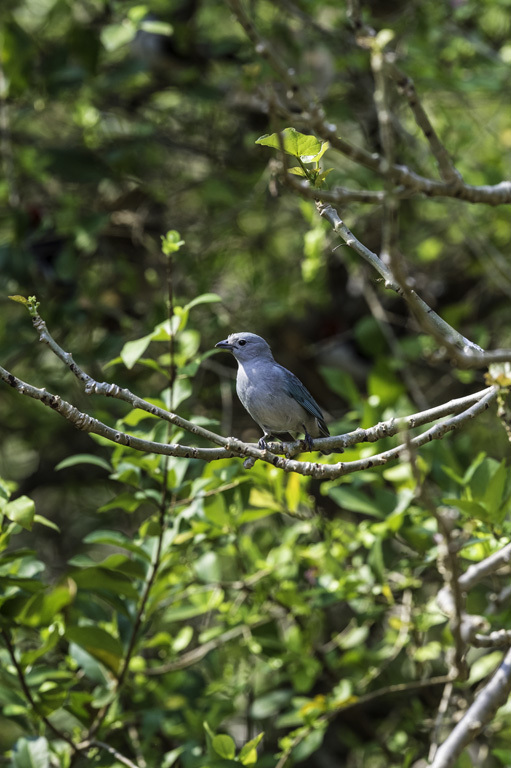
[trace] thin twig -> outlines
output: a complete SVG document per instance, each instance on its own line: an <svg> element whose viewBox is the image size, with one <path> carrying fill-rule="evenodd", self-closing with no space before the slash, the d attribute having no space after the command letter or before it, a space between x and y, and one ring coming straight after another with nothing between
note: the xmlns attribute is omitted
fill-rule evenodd
<svg viewBox="0 0 511 768"><path fill-rule="evenodd" d="M437 751L440 732L444 717L448 709L454 687L452 680L446 683L444 688L436 716L432 734L432 738L428 755L428 761L432 761Z"/></svg>
<svg viewBox="0 0 511 768"><path fill-rule="evenodd" d="M135 763L107 743L94 739L88 739L79 744L80 750L87 750L95 747L103 750L107 752L118 761L129 768L141 768L141 766Z"/></svg>
<svg viewBox="0 0 511 768"><path fill-rule="evenodd" d="M145 670L145 674L149 676L159 676L171 672L183 669L193 665L204 658L208 653L222 646L232 640L246 633L252 629L266 623L271 619L261 619L253 624L247 625L243 624L235 627L185 653L175 660L166 663L155 667L150 667Z"/></svg>

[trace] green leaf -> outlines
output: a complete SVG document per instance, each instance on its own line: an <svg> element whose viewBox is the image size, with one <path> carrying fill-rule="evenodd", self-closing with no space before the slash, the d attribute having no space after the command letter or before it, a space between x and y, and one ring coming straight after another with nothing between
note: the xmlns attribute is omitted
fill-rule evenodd
<svg viewBox="0 0 511 768"><path fill-rule="evenodd" d="M213 550L205 553L194 563L194 569L199 579L204 583L217 582L221 580L221 567L219 559L217 555Z"/></svg>
<svg viewBox="0 0 511 768"><path fill-rule="evenodd" d="M130 370L144 353L152 340L152 335L150 334L141 338L127 342L123 347L120 353L121 358L127 368Z"/></svg>
<svg viewBox="0 0 511 768"><path fill-rule="evenodd" d="M62 609L73 602L75 589L73 582L67 579L67 582L58 586L46 593L40 592L33 596L26 604L17 617L18 622L27 626L35 627L40 626L46 626L52 623L56 616Z"/></svg>
<svg viewBox="0 0 511 768"><path fill-rule="evenodd" d="M323 143L314 136L305 135L297 131L294 128L290 127L283 130L280 134L276 133L269 135L265 135L256 140L256 144L267 146L277 149L281 149L281 140L283 148L286 153L298 158L302 159L303 162L313 162L319 154L321 157Z"/></svg>
<svg viewBox="0 0 511 768"><path fill-rule="evenodd" d="M192 308L198 305L206 303L213 303L222 301L222 298L218 294L212 293L205 293L196 297L184 307L184 311L188 311Z"/></svg>
<svg viewBox="0 0 511 768"><path fill-rule="evenodd" d="M123 648L119 640L110 633L99 627L91 625L85 626L69 626L66 628L65 635L68 640L84 649L89 654L100 661L116 674L119 672L121 662L123 655Z"/></svg>
<svg viewBox="0 0 511 768"><path fill-rule="evenodd" d="M395 35L394 30L388 28L384 28L378 32L373 40L373 44L377 49L382 50L394 39Z"/></svg>
<svg viewBox="0 0 511 768"><path fill-rule="evenodd" d="M35 513L34 518L34 523L38 523L59 533L61 532L59 526L52 521L41 515Z"/></svg>
<svg viewBox="0 0 511 768"><path fill-rule="evenodd" d="M306 156L302 156L301 158L303 162L318 162L327 150L330 145L328 141L321 142L321 147L318 153L313 156L309 158ZM323 172L326 173L328 172Z"/></svg>
<svg viewBox="0 0 511 768"><path fill-rule="evenodd" d="M359 390L352 376L339 368L321 367L320 370L330 389L338 395L352 407L354 408L360 405L361 397Z"/></svg>
<svg viewBox="0 0 511 768"><path fill-rule="evenodd" d="M213 737L212 742L213 750L221 757L225 759L234 759L236 751L234 739L228 735L224 734L220 734Z"/></svg>
<svg viewBox="0 0 511 768"><path fill-rule="evenodd" d="M98 512L106 512L115 509L121 509L128 513L132 513L138 509L141 505L140 501L133 493L125 492L117 495L109 502L99 507Z"/></svg>
<svg viewBox="0 0 511 768"><path fill-rule="evenodd" d="M482 504L478 502L465 499L447 498L442 500L444 504L453 506L470 517L482 521L488 521L489 517L488 512Z"/></svg>
<svg viewBox="0 0 511 768"><path fill-rule="evenodd" d="M26 496L21 496L13 501L7 503L2 510L6 517L10 520L20 525L25 529L30 531L34 522L35 508L35 504L33 500Z"/></svg>
<svg viewBox="0 0 511 768"><path fill-rule="evenodd" d="M479 658L472 664L467 684L472 685L480 681L488 675L493 673L500 664L502 660L503 655L502 651L494 651Z"/></svg>
<svg viewBox="0 0 511 768"><path fill-rule="evenodd" d="M292 174L296 175L300 177L304 177L308 178L308 174L306 170L299 166L295 166L288 169L288 172Z"/></svg>
<svg viewBox="0 0 511 768"><path fill-rule="evenodd" d="M292 751L293 758L298 762L304 760L319 749L323 741L326 724L322 728L317 728L307 735Z"/></svg>
<svg viewBox="0 0 511 768"><path fill-rule="evenodd" d="M185 378L179 378L174 382L171 395L169 389L164 390L162 393L162 399L165 405L168 410L175 411L179 406L183 402L191 396L192 392L192 386L190 380Z"/></svg>
<svg viewBox="0 0 511 768"><path fill-rule="evenodd" d="M190 643L193 637L193 628L189 625L184 625L179 631L176 637L172 643L172 648L174 652L179 653L183 651Z"/></svg>
<svg viewBox="0 0 511 768"><path fill-rule="evenodd" d="M495 520L500 506L508 474L508 470L504 459L503 458L496 470L491 477L486 489L482 503L488 511L492 520Z"/></svg>
<svg viewBox="0 0 511 768"><path fill-rule="evenodd" d="M16 742L12 754L12 768L49 768L50 764L50 760L49 747L47 739L43 737L33 738L27 738L23 737Z"/></svg>
<svg viewBox="0 0 511 768"><path fill-rule="evenodd" d="M277 689L255 699L252 704L250 710L251 716L256 719L266 719L274 716L288 705L293 693L287 690L281 690Z"/></svg>
<svg viewBox="0 0 511 768"><path fill-rule="evenodd" d="M29 301L26 297L19 295L9 295L8 298L14 302L22 304L25 306L28 306L30 302Z"/></svg>
<svg viewBox="0 0 511 768"><path fill-rule="evenodd" d="M112 469L111 465L103 458L90 454L76 454L61 461L55 468L56 471L80 464L90 464L98 466L110 472Z"/></svg>
<svg viewBox="0 0 511 768"><path fill-rule="evenodd" d="M155 20L144 20L139 24L139 29L149 34L165 36L170 37L173 33L173 28L171 24L166 22ZM180 241L183 243L185 241Z"/></svg>
<svg viewBox="0 0 511 768"><path fill-rule="evenodd" d="M133 553L145 561L150 562L152 557L140 546L122 532L105 530L96 530L88 534L84 539L84 543L93 543L113 546L122 548Z"/></svg>
<svg viewBox="0 0 511 768"><path fill-rule="evenodd" d="M100 34L101 41L106 50L112 52L132 41L137 32L137 27L128 19L124 19L121 23L108 25L104 26Z"/></svg>
<svg viewBox="0 0 511 768"><path fill-rule="evenodd" d="M379 505L368 497L364 492L347 485L337 487L333 487L328 490L328 495L337 503L339 507L352 511L370 515L381 519L383 511Z"/></svg>
<svg viewBox="0 0 511 768"><path fill-rule="evenodd" d="M244 765L254 765L257 761L258 756L257 751L257 747L264 735L263 731L254 738L245 744L241 749L238 757L240 762Z"/></svg>
<svg viewBox="0 0 511 768"><path fill-rule="evenodd" d="M184 245L185 241L181 239L180 233L175 230L170 230L163 236L161 236L162 246L162 251L164 255L169 256L178 251Z"/></svg>
<svg viewBox="0 0 511 768"><path fill-rule="evenodd" d="M433 661L439 658L442 651L442 647L439 641L432 641L416 649L413 655L414 659L419 662Z"/></svg>
<svg viewBox="0 0 511 768"><path fill-rule="evenodd" d="M81 568L71 572L72 577L78 586L91 591L107 591L134 599L138 599L138 592L132 584L130 579L120 572L106 568L98 567L92 567L90 568Z"/></svg>

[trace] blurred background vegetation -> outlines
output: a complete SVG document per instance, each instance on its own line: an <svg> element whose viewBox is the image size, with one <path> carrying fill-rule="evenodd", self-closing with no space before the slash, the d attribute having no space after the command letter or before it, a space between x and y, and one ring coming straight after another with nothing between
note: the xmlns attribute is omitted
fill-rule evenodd
<svg viewBox="0 0 511 768"><path fill-rule="evenodd" d="M483 373L453 371L447 362L434 361L432 341L418 333L405 308L318 219L313 203L301 201L277 185L271 172L272 152L254 143L259 136L286 127L268 110L272 72L254 50L226 4L215 0L149 0L145 3L86 0L3 0L0 10L0 340L3 366L37 386L44 386L112 424L127 411L119 402L87 399L72 376L37 339L26 313L8 294L38 295L42 314L58 342L96 379L112 379L144 397L159 395L166 378L146 364L128 369L117 360L125 342L144 336L167 317L166 259L161 252L161 235L178 229L186 244L174 257L172 279L176 304L182 306L204 293L215 292L222 301L195 306L190 319L190 357L199 362L179 414L201 418L228 433L250 440L260 435L233 395L234 365L224 356L202 356L231 331L250 330L268 339L278 360L302 379L329 415L332 434L436 404L483 386ZM351 481L351 495L341 486L278 478L262 468L247 481L267 496L233 498L226 503L267 507L267 512L323 512L305 525L273 513L252 544L247 533L236 556L233 542L218 544L233 576L237 556L249 573L273 552L274 562L288 563L289 596L279 595L278 604L298 604L301 581L316 589L317 569L336 551L315 609L325 622L320 642L298 621L286 640L288 657L262 665L253 686L239 681L252 673L246 656L236 669L219 666L171 679L175 696L187 697L188 720L178 727L162 726L164 708L179 708L157 687L137 692L146 744L158 733L159 755L199 737L193 709L213 697L215 727L229 714L234 736L247 714L269 731L265 765L273 765L279 731L297 723L288 711L273 732L271 719L288 705L293 691L319 695L355 668L364 685L371 681L367 658L354 647L373 630L384 613L386 566L399 570L403 553L391 549L386 526L373 530L369 521L395 509L395 497L412 479L398 467L386 473L366 473ZM510 8L507 0L375 1L361 4L365 20L377 29L392 28L399 65L412 77L437 130L469 184L494 184L507 177L511 157ZM111 454L44 407L2 387L0 394L0 475L36 501L37 512L58 524L61 532L20 533L20 542L35 549L50 583L67 571L70 556L92 551L83 538L98 527L98 507L106 505L100 523L135 535L148 512L142 504L132 516L122 504L107 506L121 487L137 486L123 471L106 479L104 469L86 464L55 472L58 462L77 453ZM509 209L418 197L401 203L399 243L419 293L461 332L484 347L511 346L511 278L508 250L511 228ZM249 6L260 30L323 105L341 136L374 152L380 149L368 54L355 46L344 2L258 1ZM427 722L439 697L426 691L407 723L401 701L392 712L400 736L388 741L389 723L377 734L387 706L347 721L310 765L331 765L333 757L352 755L350 765L373 765L362 744L370 737L376 766L396 764L405 742L413 760L427 734L414 731L417 722ZM461 493L458 479L480 454L489 478L509 447L495 417L483 417L461 435L424 449L424 467L443 495ZM405 104L396 97L397 161L434 178L435 166ZM361 241L379 252L381 208L352 202L339 212ZM369 171L330 151L325 164L334 168L326 184L378 190L382 182ZM417 548L405 563L411 590L434 534L416 509L409 521L409 545ZM339 668L311 649L359 618L363 631L345 642L350 649ZM506 534L503 494L498 519L485 520L484 541ZM329 599L337 588L354 604L329 623ZM347 584L338 567L355 557L356 584ZM198 582L217 577L205 548ZM238 461L220 478L246 482ZM436 663L442 637L416 664ZM272 671L285 667L285 683L272 689ZM318 737L294 759L306 759L322 741ZM301 535L306 539L294 565L289 560ZM389 684L410 670L405 665L386 679ZM175 573L198 556L192 548ZM164 355L155 342L146 357ZM311 655L308 669L300 667L302 654ZM222 676L234 689L220 692ZM163 621L184 621L186 612ZM381 604L369 597L379 590Z"/></svg>

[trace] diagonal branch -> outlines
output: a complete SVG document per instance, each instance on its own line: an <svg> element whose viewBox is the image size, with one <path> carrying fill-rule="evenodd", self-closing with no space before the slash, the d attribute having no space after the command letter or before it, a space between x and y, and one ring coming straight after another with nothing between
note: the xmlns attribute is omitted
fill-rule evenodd
<svg viewBox="0 0 511 768"><path fill-rule="evenodd" d="M466 338L445 321L420 298L415 292L400 285L390 267L385 264L377 255L360 242L344 223L337 212L331 205L318 203L317 205L320 216L326 218L336 232L346 243L350 247L376 270L385 279L385 287L394 291L405 298L420 321L427 325L429 332L438 338L455 354L459 354L459 349L463 352L480 353L484 352L478 345ZM511 360L511 350L509 354Z"/></svg>
<svg viewBox="0 0 511 768"><path fill-rule="evenodd" d="M344 223L337 212L331 205L317 202L319 214L327 219L335 231L346 243L350 247L372 266L384 279L386 288L393 290L405 299L409 305L420 326L437 340L447 350L459 367L466 368L482 368L494 363L507 362L511 361L511 350L501 349L485 351L478 345L466 338L444 320L414 291L397 280L392 270L373 252L360 242Z"/></svg>
<svg viewBox="0 0 511 768"><path fill-rule="evenodd" d="M207 461L244 456L264 461L287 472L292 472L323 479L334 479L348 474L388 463L406 453L407 442L374 456L354 461L325 464L298 461L280 456L234 438L221 438L215 434L216 440L225 444L225 448L201 448L145 440L115 429L80 411L62 398L43 389L37 388L21 380L0 366L0 377L21 394L40 401L57 412L80 430L101 435L115 443L149 453L201 459ZM404 427L414 428L448 413L457 413L448 420L436 424L425 432L412 438L409 442L418 448L434 439L441 439L449 432L455 430L487 409L499 394L499 388L494 385L478 393L411 416L379 424L369 430L359 429L348 435L317 439L313 444L319 449L343 448L364 441L373 442L384 437L395 435ZM299 445L303 451L304 441L299 441ZM134 395L134 402L141 400ZM284 450L275 443L276 449Z"/></svg>
<svg viewBox="0 0 511 768"><path fill-rule="evenodd" d="M451 768L465 748L469 745L492 719L497 711L506 701L511 692L511 650L508 650L500 666L485 687L481 690L461 721L457 724L448 737L438 749L431 764L431 768Z"/></svg>

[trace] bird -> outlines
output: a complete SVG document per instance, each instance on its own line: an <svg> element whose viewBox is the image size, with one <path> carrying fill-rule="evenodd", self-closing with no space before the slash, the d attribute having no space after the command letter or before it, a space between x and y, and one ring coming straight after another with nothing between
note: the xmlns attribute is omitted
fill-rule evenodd
<svg viewBox="0 0 511 768"><path fill-rule="evenodd" d="M242 404L264 433L257 445L262 449L267 449L267 441L273 435L284 433L304 433L307 449L312 451L312 438L326 437L330 434L320 407L300 380L291 372L275 361L269 345L262 337L250 332L231 333L226 339L217 343L215 347L231 352L238 363L236 386L238 396Z"/></svg>

